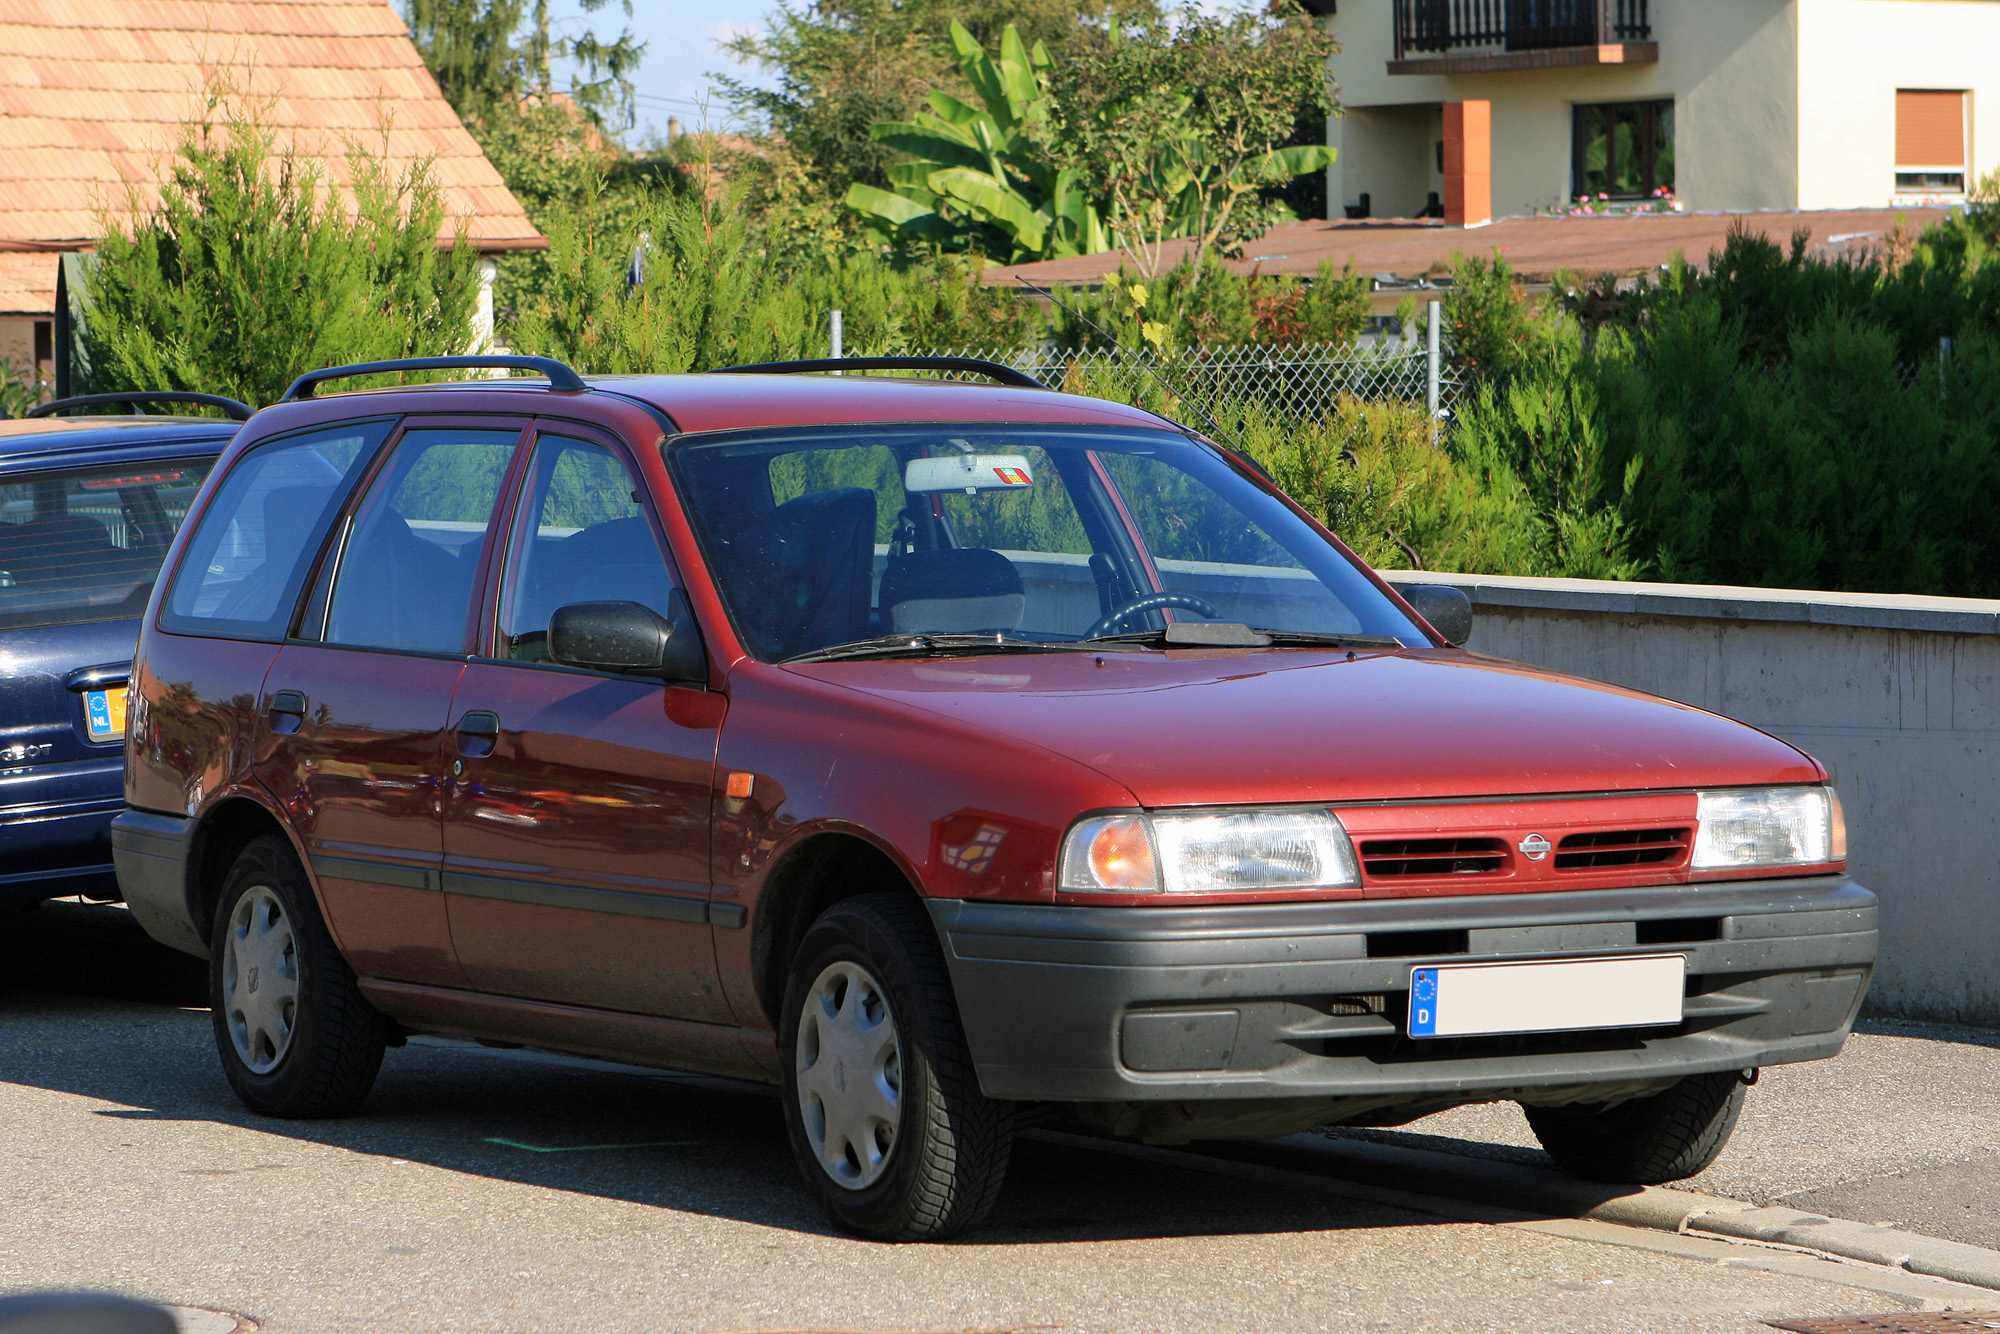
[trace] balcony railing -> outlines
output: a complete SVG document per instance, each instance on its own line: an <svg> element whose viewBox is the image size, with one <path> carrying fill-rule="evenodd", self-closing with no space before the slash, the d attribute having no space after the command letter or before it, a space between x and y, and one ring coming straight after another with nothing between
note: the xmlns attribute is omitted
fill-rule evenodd
<svg viewBox="0 0 2000 1334"><path fill-rule="evenodd" d="M1535 51L1652 41L1648 0L1395 0L1396 50L1398 60L1415 53L1461 54Z"/></svg>

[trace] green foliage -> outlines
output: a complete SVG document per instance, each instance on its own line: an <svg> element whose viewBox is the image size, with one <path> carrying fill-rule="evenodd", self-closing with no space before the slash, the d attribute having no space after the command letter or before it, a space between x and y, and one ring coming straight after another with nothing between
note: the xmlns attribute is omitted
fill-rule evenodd
<svg viewBox="0 0 2000 1334"><path fill-rule="evenodd" d="M469 126L477 127L514 117L527 101L546 107L557 92L552 83L552 58L574 62L577 75L563 95L593 126L633 121L633 78L646 47L627 30L609 41L586 29L568 37L551 35L550 0L406 0L405 15L415 44L446 99ZM611 0L579 0L586 14L602 9ZM620 0L625 17L633 15L630 0Z"/></svg>
<svg viewBox="0 0 2000 1334"><path fill-rule="evenodd" d="M1013 25L1004 29L998 59L989 56L955 18L949 28L962 75L973 91L977 104L940 91L930 95L930 108L909 122L887 122L871 126L871 136L910 158L887 166L893 192L859 181L849 188L845 201L884 239L902 248L928 246L960 252L972 251L1010 263L1097 253L1109 248L1109 237L1096 209L1082 191L1077 170L1051 165L1040 149L1052 105L1038 78L1052 63L1047 47L1040 43L1028 51Z"/></svg>
<svg viewBox="0 0 2000 1334"><path fill-rule="evenodd" d="M1027 44L1011 24L1002 33L996 58L955 18L949 31L960 77L974 99L933 91L927 112L871 126L872 138L909 158L879 165L890 188L857 178L844 197L877 233L893 243L973 250L1010 263L1100 252L1118 243L1146 277L1158 272L1165 240L1191 236L1197 261L1212 248L1231 255L1285 213L1274 192L1295 177L1325 169L1333 155L1322 143L1290 143L1301 117L1330 105L1325 64L1334 46L1318 22L1300 11L1277 17L1249 12L1216 18L1189 7L1170 23L1078 29L1055 57L1045 43Z"/></svg>
<svg viewBox="0 0 2000 1334"><path fill-rule="evenodd" d="M959 74L960 60L948 36L949 24L961 21L979 49L996 48L1006 27L1016 26L1025 49L1044 43L1055 49L1085 26L1134 23L1157 15L1156 0L1099 0L1081 5L1060 0L816 0L809 4L782 0L759 34L739 38L726 48L735 58L773 71L778 87L770 91L727 79L719 80L736 112L758 122L793 156L823 203L840 204L856 181L888 191L890 165L900 160L899 150L869 135L872 125L910 120L936 91L966 99L973 92Z"/></svg>
<svg viewBox="0 0 2000 1334"><path fill-rule="evenodd" d="M563 220L588 213L593 227L635 235L662 194L690 189L685 173L661 157L625 153L607 146L586 121L562 105L527 105L516 113L478 122L472 127L479 144L535 226L545 235ZM544 300L554 279L549 251L528 249L501 257L495 296L497 318L510 323L520 311Z"/></svg>
<svg viewBox="0 0 2000 1334"><path fill-rule="evenodd" d="M43 386L33 363L18 368L9 358L0 357L0 420L18 418L43 401Z"/></svg>
<svg viewBox="0 0 2000 1334"><path fill-rule="evenodd" d="M1072 168L1099 203L1109 228L1144 276L1158 272L1164 240L1192 237L1197 259L1213 248L1234 257L1244 240L1261 234L1286 215L1275 190L1302 174L1325 170L1334 155L1323 143L1292 143L1300 117L1328 112L1334 106L1326 63L1337 47L1321 21L1296 7L1211 14L1189 5L1168 22L1082 33L1063 48L1048 77L1054 108L1048 148L1054 162Z"/></svg>
<svg viewBox="0 0 2000 1334"><path fill-rule="evenodd" d="M727 191L663 195L632 225L587 209L556 219L549 230L552 281L543 299L519 318L510 335L516 349L557 357L592 373L667 373L751 362L827 355L827 313L842 309L846 350L853 356L912 346L1014 346L1028 340L1037 317L1027 302L972 282L962 259L943 256L898 267L873 254L835 255L785 267L760 250L737 196ZM634 288L628 283L631 254L643 246L646 280Z"/></svg>
<svg viewBox="0 0 2000 1334"><path fill-rule="evenodd" d="M1369 280L1325 261L1312 281L1282 275L1236 274L1212 254L1199 259L1189 256L1151 282L1139 283L1110 274L1100 288L1065 290L1053 316L1057 344L1074 348L1108 347L1106 332L1125 348L1153 347L1185 350L1207 345L1307 343L1349 345L1370 316Z"/></svg>
<svg viewBox="0 0 2000 1334"><path fill-rule="evenodd" d="M1482 257L1452 254L1453 282L1442 298L1443 337L1452 350L1454 364L1478 379L1512 370L1522 363L1538 326L1535 313L1509 263L1496 251L1490 261Z"/></svg>
<svg viewBox="0 0 2000 1334"><path fill-rule="evenodd" d="M86 336L95 390L176 389L219 393L255 404L271 402L302 370L375 359L455 353L469 348L478 284L478 255L466 241L440 248L446 207L426 163L394 178L377 157L355 146L349 156L355 212L349 213L312 160L292 150L277 151L269 128L240 107L215 120L231 100L220 90L211 93L208 121L184 128L156 207L147 209L133 193L122 216L107 216L86 292Z"/></svg>
<svg viewBox="0 0 2000 1334"><path fill-rule="evenodd" d="M1629 577L1629 568L1598 560L1580 561L1565 556L1560 534L1537 506L1526 485L1502 459L1438 448L1422 405L1343 398L1327 415L1306 419L1285 418L1266 405L1237 403L1217 413L1228 436L1265 465L1279 484L1374 567L1569 577Z"/></svg>
<svg viewBox="0 0 2000 1334"><path fill-rule="evenodd" d="M1531 306L1514 294L1501 265L1461 264L1449 328L1486 377L1452 433L1451 452L1465 466L1504 466L1522 481L1551 540L1551 561L1570 572L1635 570L1639 577L1758 586L1988 596L2000 593L2000 531L1991 522L2000 490L2000 265L1988 198L1908 243L1906 253L1853 262L1814 259L1803 235L1784 248L1738 229L1701 273L1677 264L1659 282L1596 304L1613 311L1589 337L1554 305Z"/></svg>

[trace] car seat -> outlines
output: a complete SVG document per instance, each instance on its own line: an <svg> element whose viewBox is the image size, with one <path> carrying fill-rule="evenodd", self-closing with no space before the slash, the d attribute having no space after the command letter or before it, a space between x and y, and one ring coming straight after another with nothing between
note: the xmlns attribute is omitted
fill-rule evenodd
<svg viewBox="0 0 2000 1334"><path fill-rule="evenodd" d="M467 543L470 550L459 558L415 533L401 514L385 506L366 519L351 538L338 575L326 635L329 642L429 652L456 652L461 647L480 542Z"/></svg>
<svg viewBox="0 0 2000 1334"><path fill-rule="evenodd" d="M950 632L1018 629L1023 619L1026 602L1023 581L1014 564L995 550L977 548L908 551L890 559L883 574L879 599L890 629L897 633Z"/></svg>
<svg viewBox="0 0 2000 1334"><path fill-rule="evenodd" d="M311 536L332 499L332 485L293 485L274 488L264 495L261 505L262 530L251 536L263 549L263 559L223 598L215 613L220 619L260 621L273 615Z"/></svg>
<svg viewBox="0 0 2000 1334"><path fill-rule="evenodd" d="M865 488L840 488L806 494L776 507L734 541L721 544L725 557L718 562L735 594L735 609L746 633L760 651L781 658L820 647L862 639L869 633L876 495Z"/></svg>

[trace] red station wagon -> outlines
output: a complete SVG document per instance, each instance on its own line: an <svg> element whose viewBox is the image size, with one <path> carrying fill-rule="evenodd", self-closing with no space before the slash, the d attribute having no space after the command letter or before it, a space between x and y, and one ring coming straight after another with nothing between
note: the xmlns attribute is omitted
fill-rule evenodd
<svg viewBox="0 0 2000 1334"><path fill-rule="evenodd" d="M840 368L974 371L998 384L824 374L826 362L585 382L560 362L464 358L392 366L510 365L542 376L316 396L316 385L383 366L315 372L248 424L205 485L168 559L139 642L116 865L133 913L159 941L210 958L217 1051L241 1099L274 1117L337 1116L362 1103L388 1044L417 1029L778 1083L803 1178L834 1220L876 1238L941 1238L979 1221L998 1194L1014 1128L1029 1121L1156 1143L1282 1135L1326 1124L1394 1126L1458 1104L1515 1099L1558 1164L1588 1178L1653 1182L1694 1174L1720 1151L1758 1067L1839 1052L1876 956L1876 897L1847 878L1839 800L1814 759L1752 728L1673 702L1465 652L1470 607L1451 589L1391 590L1242 455L1137 408L1059 393L986 363L847 360Z"/></svg>

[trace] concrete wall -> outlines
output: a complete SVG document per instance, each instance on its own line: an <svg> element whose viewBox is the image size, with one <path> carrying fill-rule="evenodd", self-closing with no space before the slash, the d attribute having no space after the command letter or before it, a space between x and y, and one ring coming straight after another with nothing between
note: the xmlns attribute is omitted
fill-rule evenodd
<svg viewBox="0 0 2000 1334"><path fill-rule="evenodd" d="M1394 54L1393 0L1346 0L1329 23L1343 50L1331 60L1342 104L1353 109L1485 99L1493 106L1493 203L1496 216L1519 216L1566 201L1571 188L1572 108L1577 103L1673 98L1677 104L1677 191L1692 209L1795 208L1798 167L1798 4L1823 0L1663 0L1651 7L1661 59L1653 65L1582 67L1443 76L1388 74L1387 64ZM1356 202L1363 189L1374 193L1377 216L1390 214L1384 202L1407 191L1379 165L1397 146L1371 143L1372 122L1351 114L1334 131L1349 158L1329 173L1329 209ZM1883 4L1890 0L1848 0L1852 3Z"/></svg>
<svg viewBox="0 0 2000 1334"><path fill-rule="evenodd" d="M2000 1027L2000 602L1718 587L1524 579L1399 571L1384 574L1395 583L1446 583L1465 588L1476 604L1473 650L1635 688L1739 718L1805 749L1829 768L1846 805L1852 873L1883 899L1882 957L1870 1003L1895 1014Z"/></svg>
<svg viewBox="0 0 2000 1334"><path fill-rule="evenodd" d="M1893 204L1895 161L1895 94L1897 89L1963 89L1972 91L1971 159L1974 180L2000 167L2000 3L1995 0L1800 0L1799 97L1804 130L1800 142L1800 208Z"/></svg>

